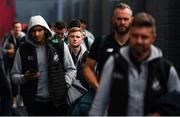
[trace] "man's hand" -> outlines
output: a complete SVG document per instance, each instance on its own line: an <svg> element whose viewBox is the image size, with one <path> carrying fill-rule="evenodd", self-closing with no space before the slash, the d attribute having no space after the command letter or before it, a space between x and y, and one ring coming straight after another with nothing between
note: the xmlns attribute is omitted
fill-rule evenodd
<svg viewBox="0 0 180 117"><path fill-rule="evenodd" d="M13 57L15 53L15 49L13 44L11 43L10 42L7 46L7 54L9 57Z"/></svg>
<svg viewBox="0 0 180 117"><path fill-rule="evenodd" d="M31 80L38 79L40 75L40 73L38 72L34 73L28 70L28 71L25 72L24 77L25 80Z"/></svg>
<svg viewBox="0 0 180 117"><path fill-rule="evenodd" d="M91 87L95 89L96 91L98 89L99 85L97 78L94 72L94 67L96 63L97 62L93 59L87 57L87 59L85 63L85 65L83 69L84 76L86 80L90 86Z"/></svg>
<svg viewBox="0 0 180 117"><path fill-rule="evenodd" d="M11 57L14 56L15 52L14 48L9 48L7 51L7 55Z"/></svg>

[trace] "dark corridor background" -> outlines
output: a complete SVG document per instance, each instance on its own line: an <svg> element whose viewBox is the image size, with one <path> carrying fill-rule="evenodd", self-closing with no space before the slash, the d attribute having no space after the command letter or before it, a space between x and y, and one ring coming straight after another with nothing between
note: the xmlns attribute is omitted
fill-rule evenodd
<svg viewBox="0 0 180 117"><path fill-rule="evenodd" d="M151 14L155 17L157 25L157 30L158 38L155 44L160 47L163 51L164 55L171 60L177 69L180 75L180 31L178 30L180 26L180 0L16 0L16 19L17 19L23 22L27 22L30 16L39 14L43 16L47 21L53 23L59 20L65 21L67 24L73 19L77 18L81 18L86 21L88 25L88 29L96 36L107 34L112 30L111 19L112 14L112 10L115 4L119 2L124 2L130 5L134 11L134 15L138 13L143 11L147 12Z"/></svg>

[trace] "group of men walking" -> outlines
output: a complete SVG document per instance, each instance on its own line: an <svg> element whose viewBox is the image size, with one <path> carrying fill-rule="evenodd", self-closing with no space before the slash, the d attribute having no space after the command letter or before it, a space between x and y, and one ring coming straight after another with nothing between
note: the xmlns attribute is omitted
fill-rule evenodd
<svg viewBox="0 0 180 117"><path fill-rule="evenodd" d="M156 39L156 27L155 20L150 14L144 13L139 13L133 18L133 12L129 5L123 3L119 3L115 7L113 11L112 21L114 28L113 32L106 36L96 38L95 40L86 35L85 31L82 27L82 22L79 20L72 21L66 34L65 25L61 22L57 22L55 25L54 35L52 35L52 31L42 16L37 15L30 18L25 40L21 43L19 42L18 46L15 50L13 58L13 64L10 72L2 71L1 80L8 81L5 74L10 73L12 83L20 87L19 91L29 115L91 115L95 116L114 115L153 115L157 116L162 115L180 115L180 103L179 99L180 95L180 81L177 73L171 62L164 57L161 50L153 45L153 44ZM1 93L1 98L0 103L2 106L4 102L3 97L8 94ZM73 93L72 86L79 94ZM6 52L10 51L11 47L8 47ZM83 103L83 101L88 101L88 103ZM4 113L4 115L7 115L8 111ZM0 108L2 112L4 110ZM77 81L79 81L77 86Z"/></svg>

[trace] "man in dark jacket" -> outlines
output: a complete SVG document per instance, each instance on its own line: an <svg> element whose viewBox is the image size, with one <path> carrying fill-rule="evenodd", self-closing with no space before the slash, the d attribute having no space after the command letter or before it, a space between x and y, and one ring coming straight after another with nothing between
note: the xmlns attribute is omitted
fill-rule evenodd
<svg viewBox="0 0 180 117"><path fill-rule="evenodd" d="M114 32L101 39L102 38L96 38L91 47L89 54L85 63L84 70L84 75L88 83L93 89L97 90L99 86L99 84L98 80L105 62L109 57L111 55L114 53L118 52L120 48L126 45L127 45L129 37L129 28L133 18L132 17L132 10L129 5L122 3L120 3L116 5L113 11L112 23L113 23L114 28ZM96 72L94 72L95 66L96 68Z"/></svg>
<svg viewBox="0 0 180 117"><path fill-rule="evenodd" d="M108 115L124 116L126 115L130 116L157 115L173 115L172 112L175 115L179 115L180 110L179 105L180 105L180 101L177 101L180 91L180 82L179 77L173 65L166 59L162 55L162 51L158 48L152 45L156 38L156 31L155 22L154 18L150 15L146 13L139 13L134 19L130 29L130 33L129 46L124 47L120 49L119 53L112 56L108 59L104 67L101 78L100 85L94 100L90 113L90 115L95 115L97 116L104 115L105 111L108 112Z"/></svg>
<svg viewBox="0 0 180 117"><path fill-rule="evenodd" d="M29 21L29 25L27 33L27 38L25 43L17 50L13 67L11 73L12 79L15 84L21 85L21 95L23 96L23 100L26 107L29 115L65 115L66 111L68 107L67 103L66 103L67 89L71 84L73 79L75 79L76 75L76 69L74 64L67 46L62 40L49 40L52 34L50 29L46 22L42 17L38 15L39 16L32 16Z"/></svg>

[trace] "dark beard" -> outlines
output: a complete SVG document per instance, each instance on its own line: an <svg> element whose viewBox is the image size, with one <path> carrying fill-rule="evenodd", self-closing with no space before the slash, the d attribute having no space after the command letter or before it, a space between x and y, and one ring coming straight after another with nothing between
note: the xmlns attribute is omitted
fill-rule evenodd
<svg viewBox="0 0 180 117"><path fill-rule="evenodd" d="M137 47L131 50L133 55L136 56L141 56L144 52L143 48L140 46Z"/></svg>
<svg viewBox="0 0 180 117"><path fill-rule="evenodd" d="M120 35L124 35L128 33L130 28L128 27L124 29L126 30L120 30L116 25L115 29L117 33L118 32Z"/></svg>

